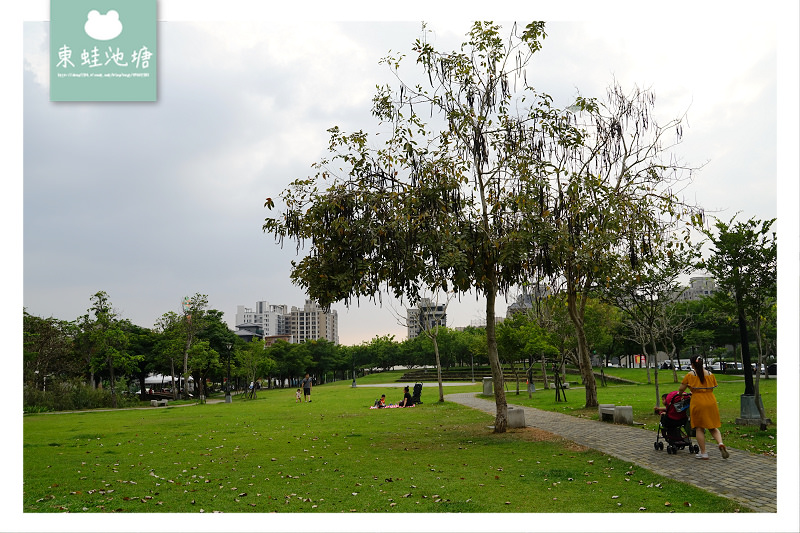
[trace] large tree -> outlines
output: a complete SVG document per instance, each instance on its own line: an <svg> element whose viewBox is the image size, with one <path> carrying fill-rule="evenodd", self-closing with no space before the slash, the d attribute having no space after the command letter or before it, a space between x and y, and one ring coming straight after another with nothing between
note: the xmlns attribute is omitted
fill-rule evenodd
<svg viewBox="0 0 800 533"><path fill-rule="evenodd" d="M76 332L76 327L74 323L50 317L46 319L29 314L27 310L23 310L23 341L24 383L38 389L44 388L46 376L55 375L62 378L73 375L81 375L84 369L79 359L74 356L73 344L72 340Z"/></svg>
<svg viewBox="0 0 800 533"><path fill-rule="evenodd" d="M183 327L183 318L174 311L170 311L161 315L154 325L154 330L157 336L154 348L154 353L156 356L156 364L163 369L162 373L168 372L172 380L171 388L174 399L178 400L178 390L180 387L175 385L175 379L176 363L180 362L185 345Z"/></svg>
<svg viewBox="0 0 800 533"><path fill-rule="evenodd" d="M762 221L752 218L744 222L736 221L734 216L729 223L718 220L715 224L716 231L709 228L704 231L713 247L708 258L699 264L714 276L720 289L731 295L735 301L745 381L744 396L753 396L761 419L760 424L764 429L766 420L757 387L758 376L754 385L749 346L748 323L752 324L760 336L761 317L767 315L777 293L777 245L776 234L770 230L776 219ZM758 369L762 363L761 352L759 348ZM741 418L746 418L744 411Z"/></svg>
<svg viewBox="0 0 800 533"><path fill-rule="evenodd" d="M516 26L503 38L497 25L476 21L459 51L441 52L428 43L424 34L413 46L417 64L423 68L426 86L406 84L400 75L401 55L382 60L398 78L398 87L381 86L373 100L373 113L388 132L379 148L363 130L348 134L331 127L330 158L318 162L316 176L295 181L280 195L286 207L280 216L266 219L263 228L282 242L284 238L311 242L310 254L292 266L292 279L324 306L343 299L347 303L362 296L377 298L385 290L415 305L422 291L474 292L486 298L487 349L494 384L496 409L495 432L507 431L507 407L495 333L495 298L531 275L537 264L532 244L538 241L540 218L531 215L529 204L541 176L534 170L537 154L520 149L524 145L541 147L553 142L552 130L562 127L561 116L548 107L549 99L536 93L526 80L526 68L545 36L544 23L533 22L520 31ZM265 205L271 209L275 202L268 198Z"/></svg>
<svg viewBox="0 0 800 533"><path fill-rule="evenodd" d="M672 149L682 138L682 117L659 124L654 116L655 97L652 92L636 88L628 93L616 84L610 87L604 100L578 98L577 103L562 119L575 128L561 127L552 131L557 142L551 143L539 166L549 177L542 191L534 199L539 215L548 223L547 247L541 250L552 289L565 292L569 317L576 331L578 361L585 386L586 406L597 406L597 393L585 328L586 306L592 293L608 283L616 284L620 265L628 263L629 270L636 271L643 259L670 243L680 249L688 244L687 232L678 230L682 222L696 224L702 217L677 197L678 187L691 178L691 170L672 156Z"/></svg>
<svg viewBox="0 0 800 533"><path fill-rule="evenodd" d="M122 322L113 308L108 295L105 291L99 291L89 298L92 304L83 322L83 330L80 334L88 347L88 353L91 354L90 366L94 373L107 369L113 406L117 408L116 385L116 370L126 373L130 373L135 369L138 362L144 357L140 354L131 354L128 349L129 339Z"/></svg>
<svg viewBox="0 0 800 533"><path fill-rule="evenodd" d="M182 375L185 384L183 388L183 399L189 399L188 381L189 373L189 358L192 347L196 340L196 338L205 327L208 302L207 295L196 293L192 298L185 297L182 305L183 309L182 324L184 335L183 366L183 371Z"/></svg>

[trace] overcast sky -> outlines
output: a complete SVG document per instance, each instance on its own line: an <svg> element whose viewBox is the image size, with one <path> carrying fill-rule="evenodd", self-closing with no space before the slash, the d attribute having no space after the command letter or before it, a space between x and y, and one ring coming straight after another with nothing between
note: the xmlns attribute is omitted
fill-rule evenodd
<svg viewBox="0 0 800 533"><path fill-rule="evenodd" d="M392 80L378 60L390 50L407 53L420 32L420 22L336 22L254 17L247 21L187 21L167 16L162 2L158 39L158 101L154 103L55 103L49 101L48 26L44 21L24 24L24 212L24 305L31 314L72 319L86 312L91 294L104 289L121 315L140 325L150 327L163 312L178 311L184 295L208 294L210 307L221 310L232 328L237 304L253 307L256 301L302 306L306 295L289 281L290 261L297 257L294 244L282 249L261 231L264 198L277 196L291 180L311 174L310 165L325 155L328 128L337 124L345 131L376 126L369 109L375 85ZM656 115L664 121L686 112L688 125L680 153L689 164L706 165L684 195L727 219L739 210L743 217L777 217L777 27L773 18L666 18L662 21L549 22L543 50L534 61L534 85L565 107L576 94L601 97L614 78L625 88L648 86L656 93ZM340 342L352 345L386 333L403 340L406 331L395 320L390 306L363 301L357 306L338 305ZM457 47L469 26L467 21L432 22L432 44L445 50ZM484 316L483 301L467 296L451 306L450 325L463 326ZM502 299L497 314L506 313Z"/></svg>
<svg viewBox="0 0 800 533"><path fill-rule="evenodd" d="M253 306L256 301L301 306L306 296L289 281L290 261L297 257L292 244L281 250L261 229L264 198L277 196L291 180L311 174L311 164L325 155L328 128L337 124L345 131L375 126L369 111L375 85L391 80L377 61L391 50L411 54L410 45L419 35L420 20L428 20L433 45L448 50L459 45L471 18L549 20L543 49L534 60L536 88L552 95L557 106L567 105L575 95L601 96L614 78L625 88L648 86L656 95L656 116L663 121L686 112L688 121L680 154L689 164L705 165L684 195L727 220L739 211L741 219L780 217L782 294L786 294L792 345L796 347L797 245L797 8L793 2L744 3L678 1L642 8L642 2L562 2L555 6L491 2L491 10L451 9L447 3L403 2L400 24L398 14L371 3L295 3L277 13L268 3L239 1L214 2L159 1L157 103L54 103L49 101L48 36L49 1L19 2L20 17L3 17L3 80L22 75L3 104L3 159L17 169L3 198L7 248L13 250L5 281L10 323L17 325L20 306L36 315L71 320L86 312L91 294L104 289L121 315L148 328L166 311L179 311L182 297L199 292L209 296L210 307L221 310L232 327L237 305ZM386 333L405 338L390 309L363 301L349 310L338 304L340 342L352 345ZM469 296L450 308L451 326L466 325L484 315L483 304Z"/></svg>

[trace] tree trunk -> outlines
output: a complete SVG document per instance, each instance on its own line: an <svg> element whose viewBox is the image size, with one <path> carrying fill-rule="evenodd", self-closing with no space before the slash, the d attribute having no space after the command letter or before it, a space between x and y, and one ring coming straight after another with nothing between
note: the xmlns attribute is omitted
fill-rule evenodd
<svg viewBox="0 0 800 533"><path fill-rule="evenodd" d="M117 409L117 398L115 392L115 379L113 365L113 358L109 356L108 360L109 366L110 381L110 385L112 400L112 406Z"/></svg>
<svg viewBox="0 0 800 533"><path fill-rule="evenodd" d="M494 391L496 406L496 415L494 433L504 433L507 429L507 403L505 395L503 374L499 359L497 346L495 316L495 307L496 295L495 284L491 284L490 289L486 291L486 314L487 322L486 326L488 357L491 369L494 387Z"/></svg>
<svg viewBox="0 0 800 533"><path fill-rule="evenodd" d="M577 295L573 290L568 290L567 302L569 314L575 328L577 340L577 357L583 382L585 387L585 396L586 400L585 407L598 407L596 384L588 348L588 344L585 336L583 314L579 308L577 300Z"/></svg>
<svg viewBox="0 0 800 533"><path fill-rule="evenodd" d="M437 371L437 377L439 392L439 402L444 402L443 391L442 376L440 358L438 346L437 335L432 335L431 338L433 343L435 354L435 359Z"/></svg>
<svg viewBox="0 0 800 533"><path fill-rule="evenodd" d="M188 357L189 350L191 346L191 339L192 335L191 332L187 332L187 337L183 357L183 369L182 376L184 383L182 389L184 390L182 395L183 399L188 400Z"/></svg>
<svg viewBox="0 0 800 533"><path fill-rule="evenodd" d="M749 350L749 345L744 307L739 288L735 292L738 320L740 335L742 364L744 368L745 388L744 395L754 395L755 393L753 382L752 370L750 366L751 360Z"/></svg>
<svg viewBox="0 0 800 533"><path fill-rule="evenodd" d="M656 402L655 405L661 405L659 389L658 370L657 356L654 355L655 359L654 364L654 370L655 392L655 398ZM653 349L653 353L657 355L657 349L655 339L655 337L651 335L651 345Z"/></svg>
<svg viewBox="0 0 800 533"><path fill-rule="evenodd" d="M177 389L175 385L175 380L174 373L175 375L174 359L170 358L171 377L171 385L173 397L174 401L178 399L178 393Z"/></svg>
<svg viewBox="0 0 800 533"><path fill-rule="evenodd" d="M754 390L755 402L759 413L760 421L759 425L761 431L765 431L767 427L766 415L761 401L760 400L760 379L763 356L762 355L761 330L760 325L760 318L757 318L756 328L757 358L756 375L754 385Z"/></svg>
<svg viewBox="0 0 800 533"><path fill-rule="evenodd" d="M543 355L541 359L542 374L543 378L543 383L544 381L543 387L545 390L549 390L549 385L546 367L546 359L544 355Z"/></svg>

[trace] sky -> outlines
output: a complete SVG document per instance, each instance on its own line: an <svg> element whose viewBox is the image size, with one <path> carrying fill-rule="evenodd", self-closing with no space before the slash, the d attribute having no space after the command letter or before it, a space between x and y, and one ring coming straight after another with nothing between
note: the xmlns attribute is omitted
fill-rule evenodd
<svg viewBox="0 0 800 533"><path fill-rule="evenodd" d="M237 304L254 307L256 301L302 307L306 295L289 280L290 262L301 257L289 241L282 248L262 232L265 197L276 197L294 179L312 175L311 165L326 155L328 128L337 125L346 131L376 127L369 108L376 85L393 81L387 69L377 62L390 51L409 54L425 19L433 46L451 50L459 46L471 19L548 20L543 50L533 59L534 87L553 96L555 106L567 106L577 94L601 97L615 79L623 88L647 87L656 94L655 116L662 122L685 114L684 138L676 153L687 163L702 167L682 195L723 219L778 218L781 242L781 288L794 288L788 323L796 328L797 262L797 8L790 2L761 2L758 12L727 2L674 2L647 8L633 2L569 2L534 7L497 1L491 8L408 2L401 16L367 2L330 4L300 2L277 12L260 3L234 0L221 3L159 0L158 99L155 103L61 103L49 102L48 1L25 2L1 29L18 53L2 60L3 72L19 79L3 109L6 138L2 160L12 162L11 192L4 197L5 247L13 251L6 278L9 314L17 321L20 306L33 315L71 320L87 312L90 296L103 289L120 315L148 328L166 311L179 311L183 296L203 293L233 328ZM394 316L403 306L384 297L382 306L363 300L349 308L337 303L340 343L356 344L387 333L402 341L406 331ZM450 326L466 326L484 316L483 300L467 294L449 307ZM498 300L498 315L505 315L505 301Z"/></svg>
<svg viewBox="0 0 800 533"><path fill-rule="evenodd" d="M326 155L328 128L338 124L344 131L375 128L369 105L376 85L393 81L387 69L377 62L391 50L410 54L410 45L420 34L420 22L336 22L324 20L271 19L186 21L164 15L171 2L161 2L157 103L66 103L49 101L48 26L43 22L24 23L23 37L23 304L30 314L73 320L87 311L90 296L103 289L121 316L148 328L165 312L178 311L184 295L207 294L210 308L222 310L229 325L234 328L237 304L254 307L256 301L302 307L306 294L289 280L290 262L306 253L289 241L281 248L260 227L270 212L263 207L265 198L276 198L291 180L312 174L311 165ZM772 218L777 216L777 33L774 19L667 19L659 23L597 22L550 22L542 52L532 61L536 88L552 95L556 105L567 106L577 94L601 97L614 79L624 88L649 87L656 93L656 115L664 121L686 113L685 138L678 151L687 163L703 167L684 196L727 219L739 211L742 217ZM365 299L348 308L338 303L340 342L354 345L386 333L404 340L406 332L394 315L404 314L402 304L385 297L382 306ZM469 26L467 21L429 21L432 43L444 49L456 49ZM468 294L450 306L450 326L465 326L485 315L483 300ZM499 301L498 315L505 314L505 300Z"/></svg>

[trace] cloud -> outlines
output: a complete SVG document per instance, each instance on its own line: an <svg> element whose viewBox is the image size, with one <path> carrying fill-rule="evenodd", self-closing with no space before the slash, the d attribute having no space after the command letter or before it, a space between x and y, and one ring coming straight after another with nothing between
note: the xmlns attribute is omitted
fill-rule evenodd
<svg viewBox="0 0 800 533"><path fill-rule="evenodd" d="M314 173L311 164L326 155L327 128L338 124L344 132L377 127L369 107L375 85L395 82L378 60L391 51L407 54L419 31L419 23L253 22L239 23L160 22L159 102L152 103L51 103L47 96L47 26L41 23L25 23L24 129L24 304L32 314L72 319L85 312L90 294L105 289L126 318L147 327L163 312L179 309L181 297L201 291L231 324L238 304L251 306L257 301L302 306L305 294L289 281L290 261L299 259L293 242L280 246L261 231L266 196L276 198L290 180ZM578 90L588 96L601 96L613 75L628 88L635 83L652 86L659 96L658 112L670 117L690 109L691 124L680 152L690 164L711 161L685 194L705 206L762 217L775 217L775 44L753 25L756 42L731 44L730 58L721 44L732 40L712 25L718 37L663 51L663 32L648 40L638 35L633 47L620 27L608 32L587 24L553 23L529 80L564 106ZM383 294L383 308L365 298L349 309L338 304L341 343L353 344L387 332L405 338L386 305L394 300ZM483 314L484 300L471 294L454 303L450 314L455 326L466 325ZM429 37L440 49L457 50L467 26L450 32L431 24ZM424 83L412 57L407 57L404 77ZM702 76L707 56L715 58L713 76ZM498 303L497 314L504 314L504 303ZM739 70L729 68L739 57Z"/></svg>
<svg viewBox="0 0 800 533"><path fill-rule="evenodd" d="M106 15L102 15L96 10L92 10L88 13L87 20L84 26L85 31L92 39L106 41L111 40L117 37L121 34L123 27L120 21L118 12L114 10L109 10Z"/></svg>

